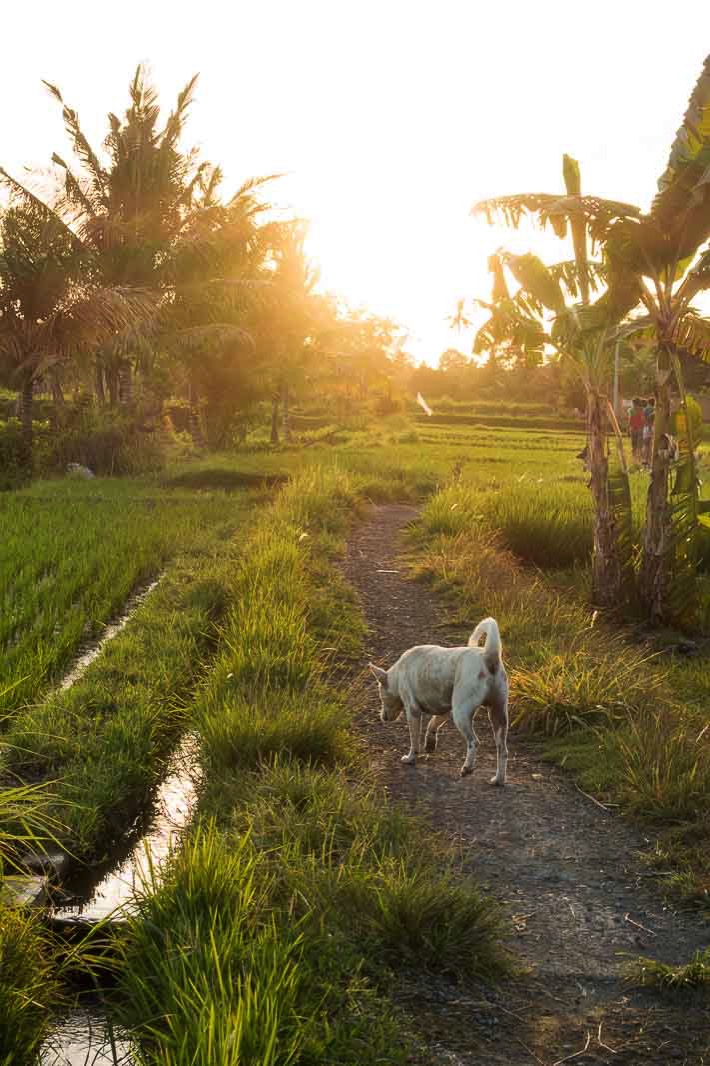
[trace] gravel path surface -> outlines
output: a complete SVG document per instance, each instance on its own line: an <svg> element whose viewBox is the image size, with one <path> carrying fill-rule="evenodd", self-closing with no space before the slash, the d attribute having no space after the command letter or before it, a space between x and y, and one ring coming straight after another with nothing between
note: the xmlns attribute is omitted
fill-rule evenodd
<svg viewBox="0 0 710 1066"><path fill-rule="evenodd" d="M484 711L479 714L476 727L480 742L474 776L459 778L465 743L450 722L442 730L437 754L422 757L415 768L399 762L409 745L406 723L383 724L378 717L379 703L375 683L367 686L356 720L380 779L394 800L403 802L448 834L460 847L466 869L502 906L510 932L509 943L527 972L499 989L463 986L432 978L411 978L398 993L423 1044L422 1062L458 1064L511 1064L575 1062L576 1066L611 1063L623 1066L669 1063L710 1066L710 1005L706 1002L672 1004L651 992L632 990L619 975L625 957L642 954L669 962L682 962L710 941L710 930L698 916L664 904L659 881L636 857L647 842L639 831L579 792L569 777L538 759L534 745L512 732L509 738L508 786L502 790L487 784L495 768L495 747ZM342 570L358 592L369 624L368 658L387 667L408 647L420 643L464 644L478 618L457 622L450 607L424 583L408 579L400 532L418 513L409 507L379 506L353 532ZM499 620L505 655L505 618ZM480 618L490 613L481 603Z"/></svg>

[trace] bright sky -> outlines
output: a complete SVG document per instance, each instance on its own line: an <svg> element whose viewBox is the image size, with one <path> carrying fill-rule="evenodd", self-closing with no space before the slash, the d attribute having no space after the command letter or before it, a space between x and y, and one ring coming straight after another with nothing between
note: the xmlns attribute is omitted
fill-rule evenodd
<svg viewBox="0 0 710 1066"><path fill-rule="evenodd" d="M535 232L515 237L467 218L471 203L488 195L562 189L561 157L564 150L581 160L583 190L647 206L710 43L709 0L596 0L588 5L561 0L356 0L259 0L255 3L170 0L123 0L119 6L76 0L69 5L37 0L29 8L6 4L1 19L5 47L0 72L0 164L18 175L25 164L47 164L52 151L67 152L60 112L41 84L42 77L58 85L95 144L104 139L107 111L125 111L128 83L138 61L148 61L166 109L193 72L201 75L187 139L225 170L227 192L251 175L288 171L274 198L311 220L310 252L320 267L324 287L342 294L348 302L397 319L410 332L407 350L433 364L448 345L470 350L470 338L456 336L445 323L459 297L489 296L486 256L503 242L518 251L550 249Z"/></svg>

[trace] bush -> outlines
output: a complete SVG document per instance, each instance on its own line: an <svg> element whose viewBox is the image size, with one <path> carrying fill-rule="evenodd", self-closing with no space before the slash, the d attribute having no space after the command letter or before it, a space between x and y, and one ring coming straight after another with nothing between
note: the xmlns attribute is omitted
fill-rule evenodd
<svg viewBox="0 0 710 1066"><path fill-rule="evenodd" d="M144 420L135 413L117 410L99 410L91 408L82 408L71 412L68 421L57 435L53 433L37 441L36 452L38 468L47 473L58 470L64 471L68 463L75 462L88 467L95 473L106 475L136 474L162 468L165 460L163 443L156 432L147 427Z"/></svg>
<svg viewBox="0 0 710 1066"><path fill-rule="evenodd" d="M0 492L18 488L29 480L29 471L23 460L21 429L19 421L13 419L4 424L0 424Z"/></svg>

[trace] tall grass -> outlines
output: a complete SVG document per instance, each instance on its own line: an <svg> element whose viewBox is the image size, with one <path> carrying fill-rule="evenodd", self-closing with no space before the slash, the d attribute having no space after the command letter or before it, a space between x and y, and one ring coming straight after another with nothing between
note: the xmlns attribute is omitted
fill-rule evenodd
<svg viewBox="0 0 710 1066"><path fill-rule="evenodd" d="M58 976L58 958L45 932L40 914L0 899L0 1066L29 1066L36 1061L36 1055L51 1023L52 1013L62 1001L62 991Z"/></svg>

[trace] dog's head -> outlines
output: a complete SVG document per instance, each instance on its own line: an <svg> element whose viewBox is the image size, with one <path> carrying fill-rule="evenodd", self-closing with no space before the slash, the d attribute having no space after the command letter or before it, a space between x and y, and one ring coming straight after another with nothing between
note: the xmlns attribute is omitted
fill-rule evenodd
<svg viewBox="0 0 710 1066"><path fill-rule="evenodd" d="M400 699L390 690L388 680L388 675L387 671L370 663L369 668L378 683L378 687L381 701L381 718L383 722L393 722L400 716L403 710L403 705Z"/></svg>

